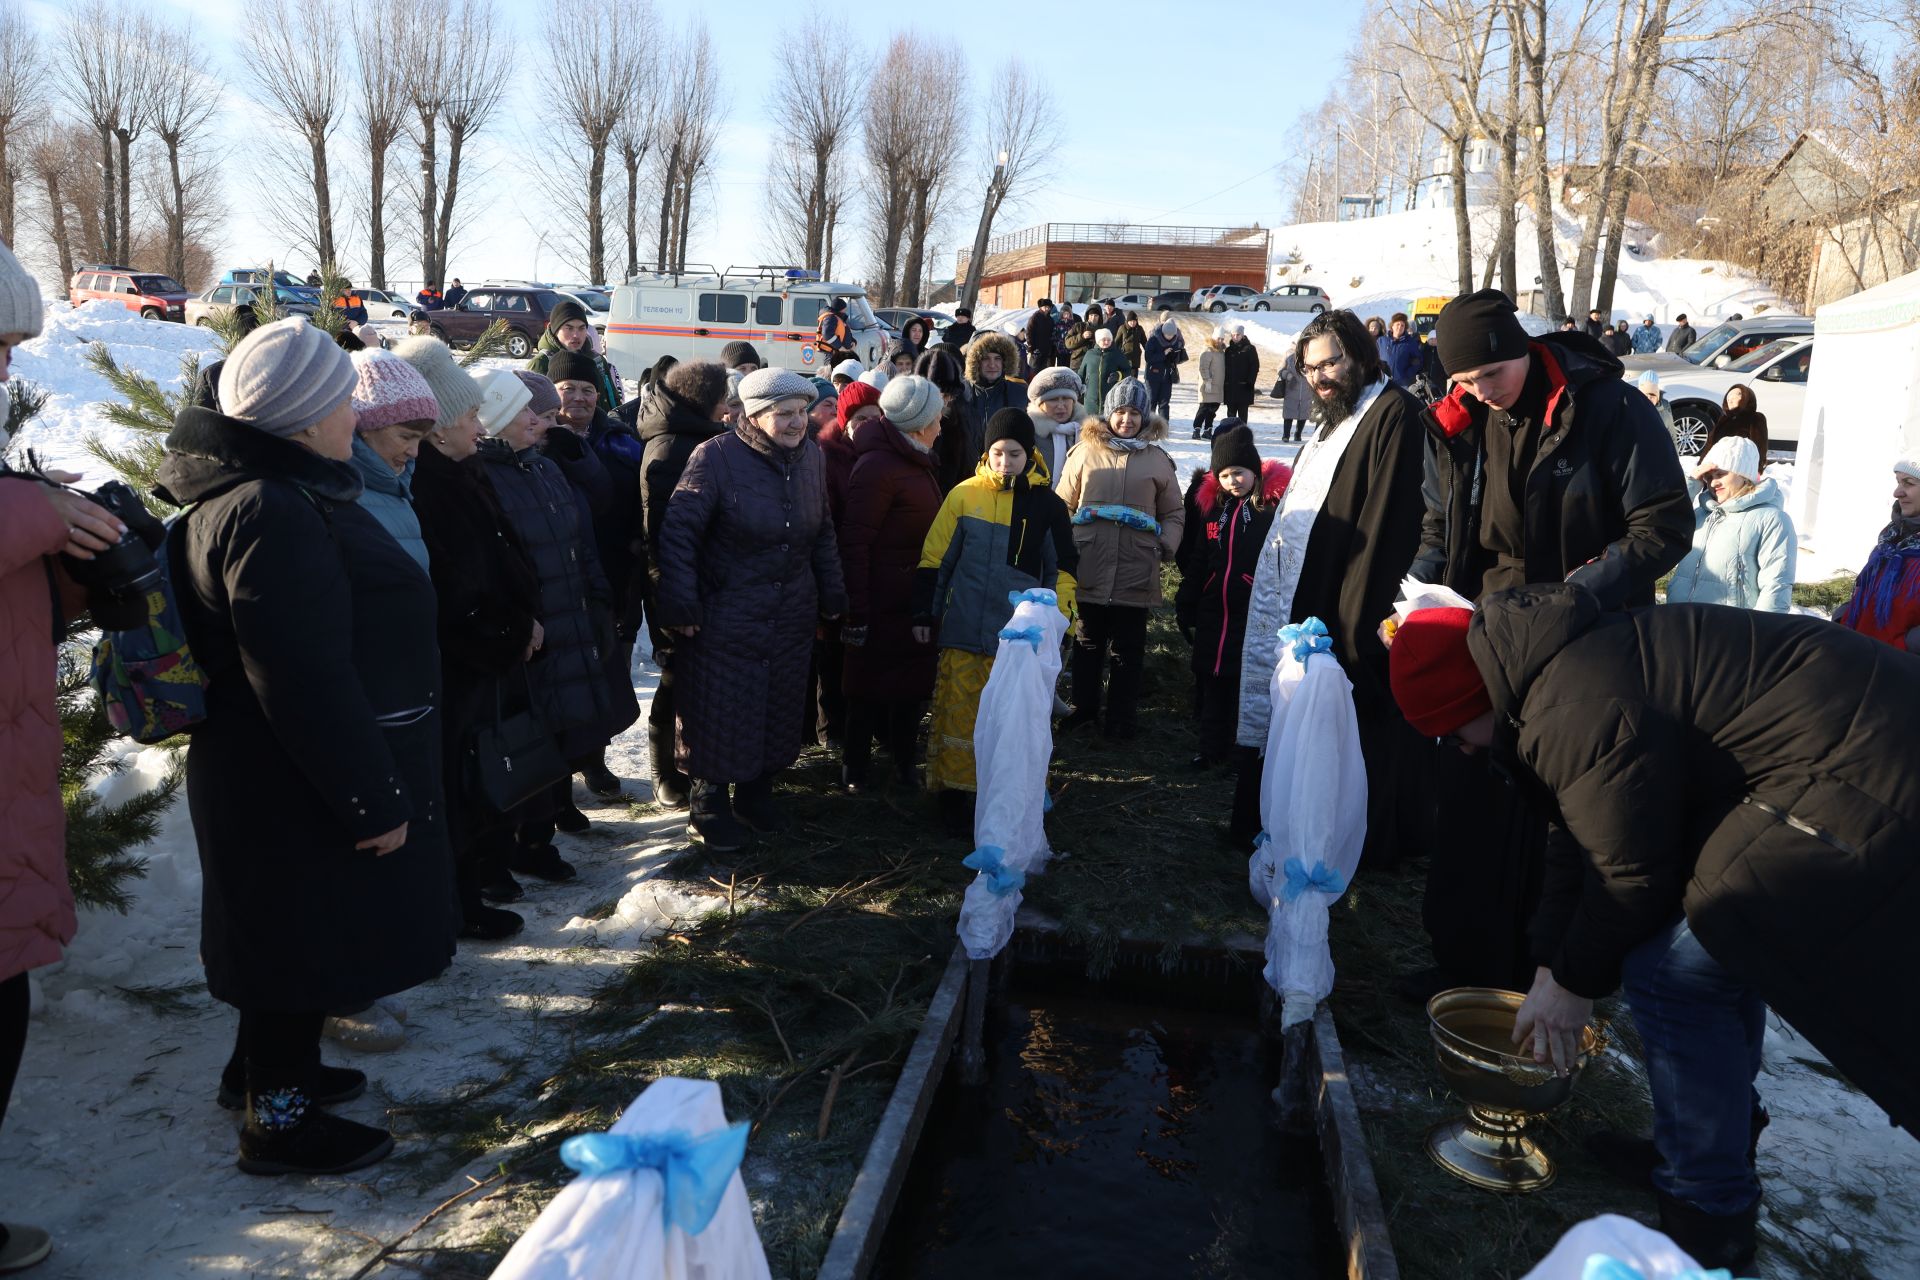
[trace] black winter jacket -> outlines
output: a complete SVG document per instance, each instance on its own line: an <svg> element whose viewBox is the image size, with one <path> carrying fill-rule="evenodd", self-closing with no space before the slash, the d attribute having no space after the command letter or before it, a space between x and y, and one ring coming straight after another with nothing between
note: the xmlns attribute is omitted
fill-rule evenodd
<svg viewBox="0 0 1920 1280"><path fill-rule="evenodd" d="M1920 1133L1920 991L1911 980L1920 955L1920 743L1909 721L1920 700L1920 660L1823 620L1708 605L1667 605L1612 614L1583 587L1560 585L1495 593L1477 611L1468 640L1503 727L1495 743L1552 795L1560 822L1549 842L1545 887L1532 932L1537 957L1569 991L1594 998L1614 990L1628 951L1684 913L1702 944L1908 1130Z"/></svg>
<svg viewBox="0 0 1920 1280"><path fill-rule="evenodd" d="M209 681L206 720L191 735L187 756L187 798L202 865L201 951L211 995L244 1010L349 1008L431 979L446 967L453 953L457 913L442 791L440 659L435 641L435 594L425 572L356 501L362 486L357 469L208 410L187 407L175 420L157 491L168 502L191 505L174 582L187 637ZM385 857L354 846L405 823L406 843Z"/></svg>
<svg viewBox="0 0 1920 1280"><path fill-rule="evenodd" d="M1043 309L1034 312L1027 325L1026 334L1028 363L1035 371L1055 364L1057 357L1055 315Z"/></svg>
<svg viewBox="0 0 1920 1280"><path fill-rule="evenodd" d="M1256 396L1260 361L1259 351L1244 337L1226 343L1224 350L1224 403L1233 406L1250 406Z"/></svg>
<svg viewBox="0 0 1920 1280"><path fill-rule="evenodd" d="M1268 490L1258 506L1250 498L1229 498L1210 471L1197 470L1186 494L1187 514L1175 560L1182 579L1174 597L1177 621L1192 637L1191 668L1196 674L1239 681L1248 609L1258 563L1284 489L1286 472L1270 459L1260 483Z"/></svg>
<svg viewBox="0 0 1920 1280"><path fill-rule="evenodd" d="M693 405L663 385L655 388L638 417L637 431L643 447L640 477L643 535L648 555L647 574L656 591L661 577L657 546L668 508L669 499L696 447L726 430L725 425L710 418Z"/></svg>
<svg viewBox="0 0 1920 1280"><path fill-rule="evenodd" d="M1533 585L1574 581L1591 589L1608 608L1652 604L1655 581L1677 564L1691 545L1694 519L1673 442L1651 404L1621 378L1621 362L1583 333L1538 338L1530 345L1533 358L1544 361L1550 387L1545 430L1524 489L1526 580ZM1423 490L1425 508L1420 549L1410 572L1419 581L1445 583L1470 599L1478 598L1494 555L1483 546L1481 527L1484 487L1503 480L1485 474L1487 407L1457 388L1422 414L1428 435Z"/></svg>

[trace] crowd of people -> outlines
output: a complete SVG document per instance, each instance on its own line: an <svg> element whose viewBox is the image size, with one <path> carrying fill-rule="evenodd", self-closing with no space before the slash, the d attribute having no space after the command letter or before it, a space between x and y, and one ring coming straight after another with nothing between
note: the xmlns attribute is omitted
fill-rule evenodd
<svg viewBox="0 0 1920 1280"><path fill-rule="evenodd" d="M326 1110L366 1088L362 1072L321 1062L326 1027L382 1027L381 1001L444 971L458 942L511 937L525 878L572 879L553 833L586 829L572 781L609 800L627 792L604 753L640 713L629 670L643 627L660 677L648 713L652 802L685 813L689 840L722 855L789 826L774 783L810 743L837 750L845 790L925 789L956 836L973 830L975 718L1016 593L1047 587L1070 624L1072 654L1057 730L1124 740L1167 728L1141 718L1148 626L1172 564L1175 623L1190 646L1197 766L1235 771L1229 840L1253 848L1278 628L1318 616L1352 685L1369 785L1367 867L1424 853L1433 969L1404 977L1409 999L1468 983L1524 990L1526 1051L1560 1067L1592 1001L1624 983L1654 1066L1654 1140L1620 1138L1607 1157L1659 1193L1663 1224L1703 1262L1752 1254L1759 999L1774 1004L1905 1125L1915 1122L1916 1012L1904 987L1888 1021L1814 979L1825 946L1874 973L1905 971L1904 908L1919 907L1920 774L1898 719L1920 676L1920 463L1897 463L1893 517L1837 624L1789 616L1795 545L1749 394L1729 408L1699 463L1683 470L1652 383L1630 384L1605 330L1528 337L1507 297L1489 289L1452 300L1425 344L1397 314L1375 330L1347 310L1316 314L1297 336L1275 385L1293 458L1265 457L1248 425L1261 363L1240 325L1208 335L1194 371L1209 465L1183 478L1165 447L1172 390L1190 359L1177 323L1043 301L1020 336L911 322L875 371L830 344L825 378L767 366L745 341L711 361L662 359L629 396L579 308L557 307L528 369L473 371L427 334L352 352L300 317L261 326L203 374L174 425L155 496L184 510L167 542L174 594L207 686L207 714L188 739L187 794L204 871L202 946L210 993L238 1010L233 1055L213 1092L240 1112L239 1167L258 1175L344 1173L386 1156L392 1136ZM124 524L52 475L0 479L0 586L10 642L4 866L19 887L0 900L0 1107L25 1037L26 970L56 958L76 925L61 863L50 645L61 613L83 607L66 570L126 537ZM0 356L40 328L38 291L9 255L0 261ZM1444 585L1479 607L1385 622L1407 577Z"/></svg>

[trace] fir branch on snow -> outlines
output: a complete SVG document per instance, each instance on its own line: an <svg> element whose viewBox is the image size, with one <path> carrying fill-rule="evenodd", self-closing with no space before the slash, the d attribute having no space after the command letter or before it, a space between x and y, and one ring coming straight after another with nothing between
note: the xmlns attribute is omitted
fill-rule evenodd
<svg viewBox="0 0 1920 1280"><path fill-rule="evenodd" d="M348 291L349 280L332 264L328 263L319 267L321 302L318 312L311 318L311 323L320 328L331 338L337 340L342 331L348 327L348 320L336 304Z"/></svg>
<svg viewBox="0 0 1920 1280"><path fill-rule="evenodd" d="M223 307L210 312L201 325L214 334L222 357L229 356L237 345L256 327L255 321L236 307Z"/></svg>
<svg viewBox="0 0 1920 1280"><path fill-rule="evenodd" d="M505 353L508 331L505 320L496 319L474 339L470 346L456 358L462 368L472 368L481 360L500 356Z"/></svg>
<svg viewBox="0 0 1920 1280"><path fill-rule="evenodd" d="M110 423L134 432L136 438L126 446L107 445L91 435L85 442L88 452L115 470L151 505L160 505L152 496L158 468L165 455L165 440L201 371L198 354L184 355L181 366L183 390L171 393L143 373L120 366L104 343L93 343L86 354L87 363L106 380L120 399L101 402L98 407Z"/></svg>
<svg viewBox="0 0 1920 1280"><path fill-rule="evenodd" d="M20 428L43 409L49 397L49 393L30 381L17 377L10 380L7 386L8 403L4 427L0 429L0 444L17 435Z"/></svg>
<svg viewBox="0 0 1920 1280"><path fill-rule="evenodd" d="M133 901L128 881L145 876L146 861L128 852L152 839L180 784L178 761L158 786L118 803L106 803L91 785L99 774L118 772L123 765L103 758L117 737L89 683L90 647L75 629L60 648L55 701L64 737L59 772L66 817L66 855L70 886L79 905L108 908L125 914Z"/></svg>

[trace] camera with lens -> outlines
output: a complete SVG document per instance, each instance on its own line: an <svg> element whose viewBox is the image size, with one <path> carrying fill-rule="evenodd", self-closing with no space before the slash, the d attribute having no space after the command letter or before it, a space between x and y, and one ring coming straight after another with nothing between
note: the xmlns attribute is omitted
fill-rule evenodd
<svg viewBox="0 0 1920 1280"><path fill-rule="evenodd" d="M89 492L68 486L60 486L89 499L119 520L130 531L118 543L95 553L93 560L84 560L63 553L61 559L67 575L86 592L89 613L102 630L124 630L145 625L149 619L148 594L160 584L161 572L156 554L165 540L165 525L150 513L131 486L114 479Z"/></svg>

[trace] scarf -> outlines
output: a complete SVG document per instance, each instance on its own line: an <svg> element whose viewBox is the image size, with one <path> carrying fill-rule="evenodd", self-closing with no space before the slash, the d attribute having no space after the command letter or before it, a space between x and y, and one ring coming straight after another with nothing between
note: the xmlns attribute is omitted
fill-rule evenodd
<svg viewBox="0 0 1920 1280"><path fill-rule="evenodd" d="M1920 517L1903 517L1895 505L1890 523L1882 532L1858 578L1853 596L1835 618L1841 624L1855 628L1863 611L1870 610L1873 623L1880 628L1890 625L1894 604L1900 599L1920 595Z"/></svg>
<svg viewBox="0 0 1920 1280"><path fill-rule="evenodd" d="M1108 447L1118 452L1135 452L1145 448L1150 442L1138 436L1132 437L1121 437L1108 432L1105 437L1105 441Z"/></svg>

